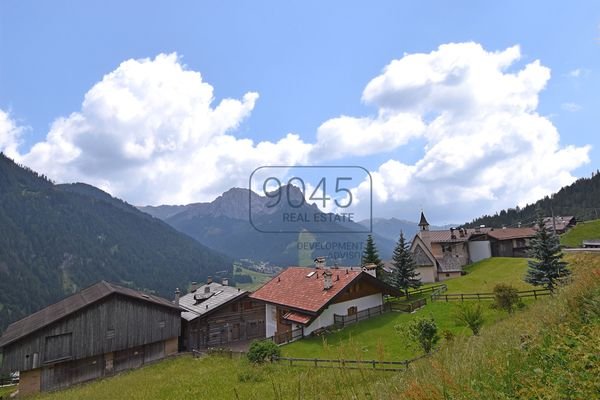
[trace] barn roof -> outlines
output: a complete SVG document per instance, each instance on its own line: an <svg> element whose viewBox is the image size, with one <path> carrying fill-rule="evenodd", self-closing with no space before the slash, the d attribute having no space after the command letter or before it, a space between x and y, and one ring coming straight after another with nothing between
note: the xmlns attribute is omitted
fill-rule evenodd
<svg viewBox="0 0 600 400"><path fill-rule="evenodd" d="M315 314L329 304L336 296L340 294L352 283L358 280L366 280L381 288L382 292L399 295L398 291L364 271L360 267L348 268L333 268L328 270L332 272L332 288L324 290L323 275L326 270L306 267L289 267L249 296L252 298Z"/></svg>
<svg viewBox="0 0 600 400"><path fill-rule="evenodd" d="M9 325L3 334L0 338L0 347L3 347L20 339L69 315L113 294L117 294L133 298L176 310L180 310L180 308L168 300L163 298L128 288L104 281L99 282L76 293L60 301L42 309L28 316Z"/></svg>
<svg viewBox="0 0 600 400"><path fill-rule="evenodd" d="M181 297L179 301L180 307L185 310L180 314L185 320L189 321L210 313L222 306L240 297L247 296L248 292L237 288L213 282L201 286L194 291Z"/></svg>
<svg viewBox="0 0 600 400"><path fill-rule="evenodd" d="M520 228L511 228L497 229L487 232L488 236L489 236L497 240L505 240L523 238L529 238L535 236L536 230L532 228L528 227L524 227Z"/></svg>

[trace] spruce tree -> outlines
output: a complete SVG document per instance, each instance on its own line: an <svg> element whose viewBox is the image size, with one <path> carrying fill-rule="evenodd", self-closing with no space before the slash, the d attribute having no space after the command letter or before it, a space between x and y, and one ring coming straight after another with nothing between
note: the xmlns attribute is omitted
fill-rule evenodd
<svg viewBox="0 0 600 400"><path fill-rule="evenodd" d="M538 213L537 234L531 239L529 255L528 268L525 281L535 286L542 286L549 290L554 291L560 282L569 276L571 272L568 268L566 262L562 261L563 254L560 249L559 239L555 233L547 229L543 220L543 215Z"/></svg>
<svg viewBox="0 0 600 400"><path fill-rule="evenodd" d="M393 253L393 264L395 268L390 277L390 284L395 287L404 292L407 298L409 297L408 290L411 288L418 288L421 284L420 275L416 270L416 265L402 231L401 231L399 239Z"/></svg>
<svg viewBox="0 0 600 400"><path fill-rule="evenodd" d="M383 263L379 257L377 249L373 239L372 235L369 234L367 238L366 245L363 253L362 260L363 265L371 264L375 264L377 266L376 271L376 276L381 279L383 278Z"/></svg>

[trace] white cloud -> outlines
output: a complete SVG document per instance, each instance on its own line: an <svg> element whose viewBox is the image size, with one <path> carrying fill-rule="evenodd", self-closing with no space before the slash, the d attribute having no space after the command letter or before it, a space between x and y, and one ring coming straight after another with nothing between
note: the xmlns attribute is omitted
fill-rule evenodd
<svg viewBox="0 0 600 400"><path fill-rule="evenodd" d="M534 201L576 179L570 172L589 161L589 147L561 146L558 132L549 119L537 113L538 97L550 77L550 70L536 60L518 69L514 66L521 57L518 45L499 52L488 52L476 43L444 44L437 50L427 54L412 54L391 62L381 74L368 83L363 93L363 100L378 107L380 119L393 119L395 115L409 115L427 122L420 134L426 140L425 155L412 165L404 163L399 159L392 158L373 171L375 208L386 214L402 205L417 204L434 209L447 209L459 220L476 214ZM358 191L364 197L366 189L364 184ZM386 151L385 142L379 150ZM334 136L343 137L341 130ZM367 135L368 129L361 133Z"/></svg>
<svg viewBox="0 0 600 400"><path fill-rule="evenodd" d="M210 200L230 187L247 185L248 173L263 163L286 164L300 163L311 148L291 133L275 143L267 142L254 143L251 139L238 139L231 134L251 113L258 98L257 92L246 93L242 99L225 99L214 105L213 87L202 80L200 73L188 69L181 64L176 54L160 54L154 59L130 60L124 62L114 71L108 74L87 92L80 111L54 121L45 141L35 144L29 152L21 156L21 161L59 181L84 181L98 186L133 203L179 203Z"/></svg>
<svg viewBox="0 0 600 400"><path fill-rule="evenodd" d="M25 154L18 154L20 161L58 181L86 181L136 204L179 203L210 200L232 186L246 186L249 174L260 165L329 164L331 160L348 159L355 165L371 156L385 154L387 160L372 171L376 215L414 218L420 207L447 211L455 221L521 203L530 202L573 181L572 171L589 161L589 147L561 146L559 134L550 120L537 112L539 95L550 78L550 70L536 60L521 66L519 46L492 52L475 43L450 43L429 53L408 54L392 62L365 86L361 100L376 109L375 115L363 117L342 116L325 121L318 129L316 143L308 143L293 133L273 142L259 142L234 136L235 131L254 109L259 94L247 93L240 99L226 99L215 104L212 86L203 81L200 74L183 66L176 55L159 55L155 59L127 60L91 88L85 96L81 110L54 122L45 140L35 145ZM16 153L19 131L13 123L10 129L3 128L0 116L0 145ZM416 139L424 143L423 157L411 163L401 157L402 148L414 145ZM353 189L353 194L363 206L368 184L364 183Z"/></svg>
<svg viewBox="0 0 600 400"><path fill-rule="evenodd" d="M14 158L18 157L18 148L20 144L20 138L23 132L24 128L17 125L8 113L0 109L0 151L4 152L9 157Z"/></svg>
<svg viewBox="0 0 600 400"><path fill-rule="evenodd" d="M581 110L583 108L579 104L571 102L561 103L561 108L566 111L571 112L576 112Z"/></svg>
<svg viewBox="0 0 600 400"><path fill-rule="evenodd" d="M582 73L582 69L578 68L577 68L568 72L568 74L567 74L569 77L576 78L580 77Z"/></svg>

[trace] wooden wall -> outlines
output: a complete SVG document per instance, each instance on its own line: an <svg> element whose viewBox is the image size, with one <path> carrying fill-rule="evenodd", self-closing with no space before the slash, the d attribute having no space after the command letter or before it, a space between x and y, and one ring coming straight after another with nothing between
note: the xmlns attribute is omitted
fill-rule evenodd
<svg viewBox="0 0 600 400"><path fill-rule="evenodd" d="M24 371L61 361L82 359L157 342L179 336L181 330L180 313L177 309L159 306L142 300L132 299L116 293L101 301L91 305L4 348L4 358L1 370L12 371Z"/></svg>
<svg viewBox="0 0 600 400"><path fill-rule="evenodd" d="M183 345L186 350L200 349L210 347L221 347L235 342L266 337L265 324L265 307L264 303L244 297L221 307L220 309L205 317L201 317L189 322L183 322Z"/></svg>

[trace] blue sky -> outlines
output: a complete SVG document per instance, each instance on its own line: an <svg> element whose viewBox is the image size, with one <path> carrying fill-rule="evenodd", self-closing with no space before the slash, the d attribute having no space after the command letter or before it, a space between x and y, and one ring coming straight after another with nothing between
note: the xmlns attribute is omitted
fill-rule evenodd
<svg viewBox="0 0 600 400"><path fill-rule="evenodd" d="M217 135L276 143L292 132L305 144L316 144L318 130L325 122L343 116L377 119L383 108L379 100L367 101L363 93L366 87L391 62L416 53L430 54L444 44L475 42L487 52L501 52L518 44L521 54L504 72L515 74L537 60L551 72L538 94L538 105L526 112L544 116L560 133L558 148L592 146L586 152L589 162L567 163L557 172L562 178L551 183L541 174L521 183L519 191L495 186L458 209L441 194L436 201L410 191L417 187L427 191L422 173L419 185L412 181L408 196L377 195L381 216L411 217L421 205L432 210L433 219L440 222L455 221L534 199L537 195L554 190L575 177L587 176L598 167L598 95L600 91L600 2L584 1L562 4L544 1L468 2L355 2L184 2L111 1L95 2L57 1L50 2L4 1L0 4L0 107L9 117L13 135L18 131L18 146L11 156L59 180L86 180L136 204L209 200L228 186L239 185L242 180L219 178L217 183L191 190L189 181L182 179L178 184L187 188L165 187L158 178L145 176L148 163L133 171L131 162L113 163L124 169L103 176L101 163L85 164L85 150L75 158L31 154L32 145L46 141L52 125L60 117L68 118L72 113L86 114L81 105L87 92L126 60L153 59L160 54L178 54L177 62L187 70L199 72L214 91L213 108L224 99L241 99L251 91L260 96ZM330 148L317 159L320 164L356 164L385 175L380 166L391 159L409 166L418 164L435 145L428 134L416 135L401 144L363 154L349 151L328 158ZM479 180L469 185L456 185L445 189L464 192L456 198L470 199ZM232 168L247 178L257 164L256 160ZM135 181L147 182L133 192L126 189ZM313 161L309 156L288 161L303 164ZM464 171L443 181L464 180ZM434 107L431 119L444 112ZM101 142L102 132L90 136ZM295 145L289 144L286 151L293 151ZM116 176L128 176L118 183ZM87 124L96 119L87 115ZM538 189L528 192L527 185ZM403 192L403 186L392 186ZM89 157L98 160L97 153Z"/></svg>

